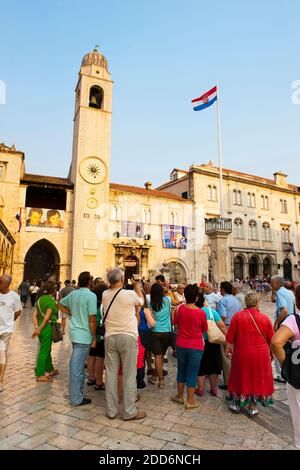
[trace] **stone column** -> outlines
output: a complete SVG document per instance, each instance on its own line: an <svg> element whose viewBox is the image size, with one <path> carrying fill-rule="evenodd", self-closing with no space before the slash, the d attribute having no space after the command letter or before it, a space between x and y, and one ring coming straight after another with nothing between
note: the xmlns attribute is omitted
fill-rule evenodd
<svg viewBox="0 0 300 470"><path fill-rule="evenodd" d="M227 240L232 230L231 219L217 218L219 219L210 219L206 220L206 233L209 238L211 243L210 248L210 266L213 282L218 284L224 280L230 281L230 274L231 270L229 249Z"/></svg>

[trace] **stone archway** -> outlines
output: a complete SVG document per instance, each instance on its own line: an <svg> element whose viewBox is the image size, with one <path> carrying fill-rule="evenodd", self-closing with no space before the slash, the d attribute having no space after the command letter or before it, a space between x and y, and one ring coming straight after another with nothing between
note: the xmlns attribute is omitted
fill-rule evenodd
<svg viewBox="0 0 300 470"><path fill-rule="evenodd" d="M274 273L274 262L272 258L268 256L266 256L263 261L263 276L265 277L272 276Z"/></svg>
<svg viewBox="0 0 300 470"><path fill-rule="evenodd" d="M259 261L257 257L255 256L251 256L249 260L249 276L251 280L259 275Z"/></svg>
<svg viewBox="0 0 300 470"><path fill-rule="evenodd" d="M288 281L292 281L293 277L292 276L292 263L290 259L288 258L286 258L283 262L284 279Z"/></svg>
<svg viewBox="0 0 300 470"><path fill-rule="evenodd" d="M45 239L42 239L37 242L33 244L27 252L25 258L24 279L31 281L43 279L47 275L54 275L58 281L60 272L59 271L60 257L58 252L56 248L52 243Z"/></svg>
<svg viewBox="0 0 300 470"><path fill-rule="evenodd" d="M234 279L237 280L235 279L243 280L244 278L244 267L245 261L243 256L239 255L236 255L234 259Z"/></svg>
<svg viewBox="0 0 300 470"><path fill-rule="evenodd" d="M167 266L166 266L169 271L169 280L170 282L175 284L182 283L186 283L187 281L187 275L185 267L180 263L175 261L167 263Z"/></svg>

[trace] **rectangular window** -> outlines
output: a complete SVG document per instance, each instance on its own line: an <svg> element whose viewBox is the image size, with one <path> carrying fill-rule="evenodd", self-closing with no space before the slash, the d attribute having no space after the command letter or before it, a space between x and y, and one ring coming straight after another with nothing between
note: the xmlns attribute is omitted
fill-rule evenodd
<svg viewBox="0 0 300 470"><path fill-rule="evenodd" d="M0 180L4 180L5 179L6 169L6 163L4 162L0 162Z"/></svg>

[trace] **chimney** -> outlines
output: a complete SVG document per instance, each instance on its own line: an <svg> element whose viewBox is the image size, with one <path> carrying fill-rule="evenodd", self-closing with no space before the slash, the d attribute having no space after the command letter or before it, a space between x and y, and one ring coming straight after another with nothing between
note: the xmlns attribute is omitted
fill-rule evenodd
<svg viewBox="0 0 300 470"><path fill-rule="evenodd" d="M147 190L151 190L152 188L152 182L149 182L149 181L144 184L144 185Z"/></svg>
<svg viewBox="0 0 300 470"><path fill-rule="evenodd" d="M280 171L278 171L272 175L274 175L274 181L276 185L284 187L288 187L287 179L287 175Z"/></svg>

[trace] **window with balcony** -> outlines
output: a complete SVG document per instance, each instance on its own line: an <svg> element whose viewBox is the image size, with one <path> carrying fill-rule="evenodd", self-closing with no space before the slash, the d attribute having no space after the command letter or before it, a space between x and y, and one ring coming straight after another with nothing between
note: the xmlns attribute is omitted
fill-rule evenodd
<svg viewBox="0 0 300 470"><path fill-rule="evenodd" d="M255 220L251 220L249 221L248 230L248 236L249 240L257 240L257 224Z"/></svg>
<svg viewBox="0 0 300 470"><path fill-rule="evenodd" d="M216 186L208 185L207 192L207 198L209 201L213 201L216 202L217 200L217 190Z"/></svg>
<svg viewBox="0 0 300 470"><path fill-rule="evenodd" d="M290 241L290 231L288 227L283 227L282 230L282 242L285 243L289 243Z"/></svg>
<svg viewBox="0 0 300 470"><path fill-rule="evenodd" d="M241 218L236 218L234 221L234 237L237 238L243 238L243 222Z"/></svg>
<svg viewBox="0 0 300 470"><path fill-rule="evenodd" d="M115 221L117 221L121 220L122 216L122 211L120 206L114 205L113 204L111 211L111 219Z"/></svg>
<svg viewBox="0 0 300 470"><path fill-rule="evenodd" d="M265 241L271 241L271 231L270 224L266 222L265 221L262 225L262 240Z"/></svg>

